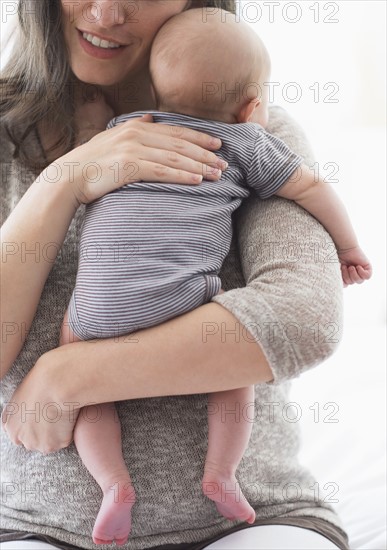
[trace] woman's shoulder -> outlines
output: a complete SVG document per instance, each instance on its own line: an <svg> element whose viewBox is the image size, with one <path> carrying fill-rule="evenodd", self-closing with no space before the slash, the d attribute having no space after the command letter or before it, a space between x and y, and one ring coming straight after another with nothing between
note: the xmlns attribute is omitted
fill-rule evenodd
<svg viewBox="0 0 387 550"><path fill-rule="evenodd" d="M4 124L0 124L0 148L1 152L0 165L0 175L1 197L1 226L8 216L12 208L13 201L12 196L13 196L12 189L14 186L14 171L13 164L14 166L13 157L15 148L6 129Z"/></svg>
<svg viewBox="0 0 387 550"><path fill-rule="evenodd" d="M11 138L7 129L6 124L1 123L0 126L0 141L1 159L1 163L7 163L12 162L13 156L15 150L15 146L12 142Z"/></svg>
<svg viewBox="0 0 387 550"><path fill-rule="evenodd" d="M1 152L0 185L2 198L1 203L1 225L5 221L18 202L36 178L37 174L33 168L24 164L17 158L16 151L16 147L5 125L6 124L2 124L0 130L0 148ZM36 139L32 134L28 138L30 147L37 147Z"/></svg>
<svg viewBox="0 0 387 550"><path fill-rule="evenodd" d="M314 156L312 148L306 135L300 124L284 109L279 106L272 106L269 110L269 121L266 130L270 133L283 140L293 152L303 157L304 161L307 165L312 165L314 162Z"/></svg>

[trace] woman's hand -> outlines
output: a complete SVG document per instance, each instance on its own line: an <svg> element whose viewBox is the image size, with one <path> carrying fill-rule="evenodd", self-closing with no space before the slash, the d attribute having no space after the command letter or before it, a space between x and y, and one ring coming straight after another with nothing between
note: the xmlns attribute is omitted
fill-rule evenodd
<svg viewBox="0 0 387 550"><path fill-rule="evenodd" d="M51 373L56 369L49 369L51 359L47 360L48 353L42 356L16 389L11 399L5 406L2 413L2 427L15 445L22 445L29 451L39 451L44 454L52 453L68 446L73 441L73 431L80 409L79 404L68 401L61 403L51 391L56 388L51 379Z"/></svg>
<svg viewBox="0 0 387 550"><path fill-rule="evenodd" d="M150 181L186 184L199 184L204 178L218 181L227 164L212 151L220 148L221 144L220 140L199 132L185 128L153 123L150 114L141 118L130 120L111 129L99 133L86 143L78 147L55 162L66 175L77 202L87 204L126 184L142 181Z"/></svg>

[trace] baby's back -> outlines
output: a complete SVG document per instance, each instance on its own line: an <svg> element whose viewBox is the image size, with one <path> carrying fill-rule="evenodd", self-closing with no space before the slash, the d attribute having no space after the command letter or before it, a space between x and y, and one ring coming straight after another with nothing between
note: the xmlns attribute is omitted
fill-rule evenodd
<svg viewBox="0 0 387 550"><path fill-rule="evenodd" d="M80 338L107 337L128 333L157 324L187 312L209 301L221 288L219 270L230 248L232 233L232 213L250 193L243 183L245 176L229 134L225 144L225 133L212 128L212 132L223 140L223 146L219 153L230 165L220 181L214 182L207 180L196 186L144 182L127 184L87 206L80 244L80 255L76 286L69 307L69 325ZM191 121L190 117L161 113L153 118L186 126ZM192 119L191 127L209 126L201 131L209 131L213 124ZM128 116L115 118L115 123L125 122Z"/></svg>

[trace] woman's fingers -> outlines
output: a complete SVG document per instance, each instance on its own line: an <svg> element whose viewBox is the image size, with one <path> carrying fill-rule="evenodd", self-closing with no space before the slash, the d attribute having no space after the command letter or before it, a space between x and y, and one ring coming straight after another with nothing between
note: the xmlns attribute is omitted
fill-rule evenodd
<svg viewBox="0 0 387 550"><path fill-rule="evenodd" d="M127 126L124 132L131 141L135 139L138 145L153 149L169 152L171 155L165 155L163 160L169 165L175 161L177 155L188 158L204 165L212 167L216 167L223 170L227 167L227 163L206 147L193 141L188 138L198 141L198 136L202 136L200 139L205 143L209 136L184 128L171 126L160 124L146 125L142 123L138 125ZM173 136L173 130L179 130ZM179 137L185 135L188 137Z"/></svg>
<svg viewBox="0 0 387 550"><path fill-rule="evenodd" d="M13 414L14 410L14 409L11 403L7 403L4 408L1 415L1 423L3 431L6 433L12 442L14 444L19 446L22 445L22 441L16 436L11 436L13 435L8 434L7 428L8 416ZM10 411L7 409L11 409Z"/></svg>
<svg viewBox="0 0 387 550"><path fill-rule="evenodd" d="M218 167L192 159L190 157L172 150L149 147L144 147L140 154L141 154L140 160L148 162L141 167L141 172L145 174L145 167L149 168L149 162L155 165L150 173L147 177L141 176L142 180L160 181L165 182L169 179L160 179L157 174L165 175L163 168L167 168L184 173L185 173L184 179L188 178L187 174L196 176L200 176L200 178L195 177L192 181L195 183L203 179L212 180L217 180L221 177L222 173ZM171 170L167 170L170 176L174 174ZM169 181L176 182L173 179Z"/></svg>
<svg viewBox="0 0 387 550"><path fill-rule="evenodd" d="M9 416L12 416L15 412L15 408L12 402L10 403L6 403L1 414L1 424L4 431L7 431L6 427L8 420Z"/></svg>
<svg viewBox="0 0 387 550"><path fill-rule="evenodd" d="M152 124L152 132L175 139L187 141L200 147L211 151L214 150L218 150L221 146L221 140L213 136L181 126L175 126L159 123L161 124ZM139 120L147 124L151 123L151 121L140 119ZM123 124L133 123L133 119Z"/></svg>
<svg viewBox="0 0 387 550"><path fill-rule="evenodd" d="M200 174L195 174L179 169L170 167L163 164L159 164L142 159L139 179L135 181L152 181L166 183L174 183L190 185L195 184L200 184L203 178Z"/></svg>

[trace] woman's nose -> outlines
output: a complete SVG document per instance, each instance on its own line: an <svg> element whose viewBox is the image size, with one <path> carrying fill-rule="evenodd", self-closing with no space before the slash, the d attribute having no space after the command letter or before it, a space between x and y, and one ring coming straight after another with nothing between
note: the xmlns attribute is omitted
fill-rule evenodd
<svg viewBox="0 0 387 550"><path fill-rule="evenodd" d="M128 21L130 17L130 13L134 11L129 9L129 4L133 4L132 9L135 3L133 0L130 1L126 0L95 0L89 4L88 11L90 15L90 21L104 28L109 28L117 25L121 25Z"/></svg>

